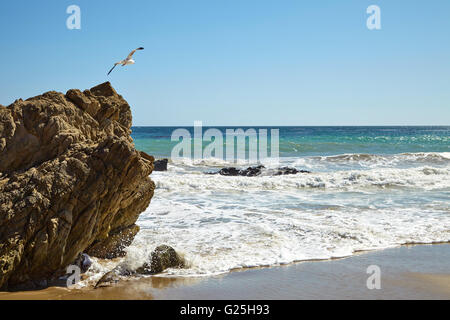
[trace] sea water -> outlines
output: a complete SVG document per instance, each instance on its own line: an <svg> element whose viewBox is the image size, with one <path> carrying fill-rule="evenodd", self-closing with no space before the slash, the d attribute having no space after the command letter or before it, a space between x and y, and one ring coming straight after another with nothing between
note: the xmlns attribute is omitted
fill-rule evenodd
<svg viewBox="0 0 450 320"><path fill-rule="evenodd" d="M196 161L190 159L170 160L167 172L153 172L151 178L156 184L155 194L148 209L142 213L138 221L141 230L128 251L126 261L131 267L140 265L155 247L162 244L173 246L187 261L188 267L180 270L170 269L166 275L199 276L223 273L238 268L279 265L304 260L345 257L362 250L382 249L403 244L445 242L450 241L450 127L280 127L280 163L264 162L266 167L288 166L311 171L313 173L284 176L271 176L268 172L256 177L230 177L204 174L228 166L240 165L213 158ZM132 134L137 148L158 158L168 158L175 143L171 141L171 133L177 128L165 127L135 127ZM228 128L219 128L223 133Z"/></svg>

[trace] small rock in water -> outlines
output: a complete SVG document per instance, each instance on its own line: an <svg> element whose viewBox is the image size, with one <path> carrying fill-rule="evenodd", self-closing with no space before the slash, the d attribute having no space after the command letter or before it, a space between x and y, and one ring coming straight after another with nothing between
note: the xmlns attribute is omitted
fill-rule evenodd
<svg viewBox="0 0 450 320"><path fill-rule="evenodd" d="M236 176L240 175L240 170L239 170L235 168L224 168L217 172L221 175L226 176Z"/></svg>
<svg viewBox="0 0 450 320"><path fill-rule="evenodd" d="M232 167L222 169L218 172L211 172L207 174L219 174L223 176L242 176L253 177L261 175L263 170L266 168L262 165L251 167L240 170L236 168ZM282 167L277 169L268 169L267 172L270 175L278 176L281 175L292 175L300 173L312 173L305 170L298 170L294 168L286 167Z"/></svg>
<svg viewBox="0 0 450 320"><path fill-rule="evenodd" d="M92 262L88 254L83 253L81 256L81 271L84 273L88 271L92 264Z"/></svg>
<svg viewBox="0 0 450 320"><path fill-rule="evenodd" d="M120 279L119 274L116 269L112 270L113 271L108 272L100 278L100 279L96 284L94 288L95 289L102 287L109 286L118 282L119 282Z"/></svg>
<svg viewBox="0 0 450 320"><path fill-rule="evenodd" d="M251 177L260 175L261 174L263 169L265 169L266 168L262 165L254 167L250 167L244 170L241 170L240 175Z"/></svg>
<svg viewBox="0 0 450 320"><path fill-rule="evenodd" d="M169 268L183 268L185 265L184 259L180 257L177 253L172 247L165 245L161 245L154 250L151 254L151 260L150 264L146 263L141 267L136 270L137 273L142 274L155 274L160 273Z"/></svg>
<svg viewBox="0 0 450 320"><path fill-rule="evenodd" d="M81 253L74 262L73 264L79 267L82 273L84 273L88 271L92 264L92 262L90 258L86 253Z"/></svg>
<svg viewBox="0 0 450 320"><path fill-rule="evenodd" d="M163 160L158 160L154 161L154 171L167 171L168 161L168 159L161 159Z"/></svg>
<svg viewBox="0 0 450 320"><path fill-rule="evenodd" d="M275 170L277 171L272 175L276 176L283 175L294 175L300 173L311 173L311 172L304 170L297 170L296 168L286 167L282 167Z"/></svg>
<svg viewBox="0 0 450 320"><path fill-rule="evenodd" d="M250 168L240 170L234 167L226 168L221 169L218 173L219 174L223 176L256 176L260 175L262 171L265 167L261 165L260 166L252 167L248 167Z"/></svg>
<svg viewBox="0 0 450 320"><path fill-rule="evenodd" d="M136 273L135 272L122 265L118 265L112 270L103 275L93 288L95 289L101 287L111 286L112 285L120 281L121 277L125 277L134 275Z"/></svg>

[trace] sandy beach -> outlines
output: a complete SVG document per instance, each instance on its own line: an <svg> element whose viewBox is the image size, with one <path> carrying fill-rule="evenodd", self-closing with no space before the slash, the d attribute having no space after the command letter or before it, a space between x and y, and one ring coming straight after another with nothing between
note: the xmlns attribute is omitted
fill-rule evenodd
<svg viewBox="0 0 450 320"><path fill-rule="evenodd" d="M178 278L156 277L136 280L124 281L113 287L98 289L68 290L64 288L51 288L41 291L6 293L0 293L0 299L42 299L77 300L146 299L260 299L264 300L269 299L450 299L450 244L438 244L436 245L424 245L406 246L378 251L362 253L347 258L334 260L302 262L284 266L242 270L215 277L201 278ZM381 289L367 290L366 281L369 276L366 272L369 265L378 265L381 270Z"/></svg>

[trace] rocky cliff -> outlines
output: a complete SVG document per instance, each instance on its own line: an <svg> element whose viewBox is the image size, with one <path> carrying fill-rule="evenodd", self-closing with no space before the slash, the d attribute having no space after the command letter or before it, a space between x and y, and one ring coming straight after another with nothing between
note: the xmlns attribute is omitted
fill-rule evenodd
<svg viewBox="0 0 450 320"><path fill-rule="evenodd" d="M153 158L136 150L130 137L132 118L129 105L113 88L108 82L85 91L71 90L66 93L50 92L24 101L18 100L8 107L0 106L0 289L7 289L23 284L30 284L57 276L83 252L102 258L113 258L122 254L124 246L128 246L139 229L135 223L140 213L148 207L155 187L149 176L153 169Z"/></svg>

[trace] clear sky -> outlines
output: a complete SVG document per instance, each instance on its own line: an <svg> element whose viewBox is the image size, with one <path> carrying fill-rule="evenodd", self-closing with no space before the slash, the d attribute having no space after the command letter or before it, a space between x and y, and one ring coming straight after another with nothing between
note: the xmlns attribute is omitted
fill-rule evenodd
<svg viewBox="0 0 450 320"><path fill-rule="evenodd" d="M99 0L0 1L0 104L8 105L18 98L27 98L51 90L66 92L70 88L85 89L109 80L120 94L125 97L132 107L134 125L169 126L193 125L194 120L202 120L205 125L255 126L272 125L450 125L450 1L362 0L176 0L109 1ZM366 26L367 7L373 3L381 8L381 30L370 31ZM73 3L81 7L81 30L66 29L67 7ZM109 76L105 76L113 63L126 57L130 50L142 45L146 49L135 54L136 65L118 68Z"/></svg>

